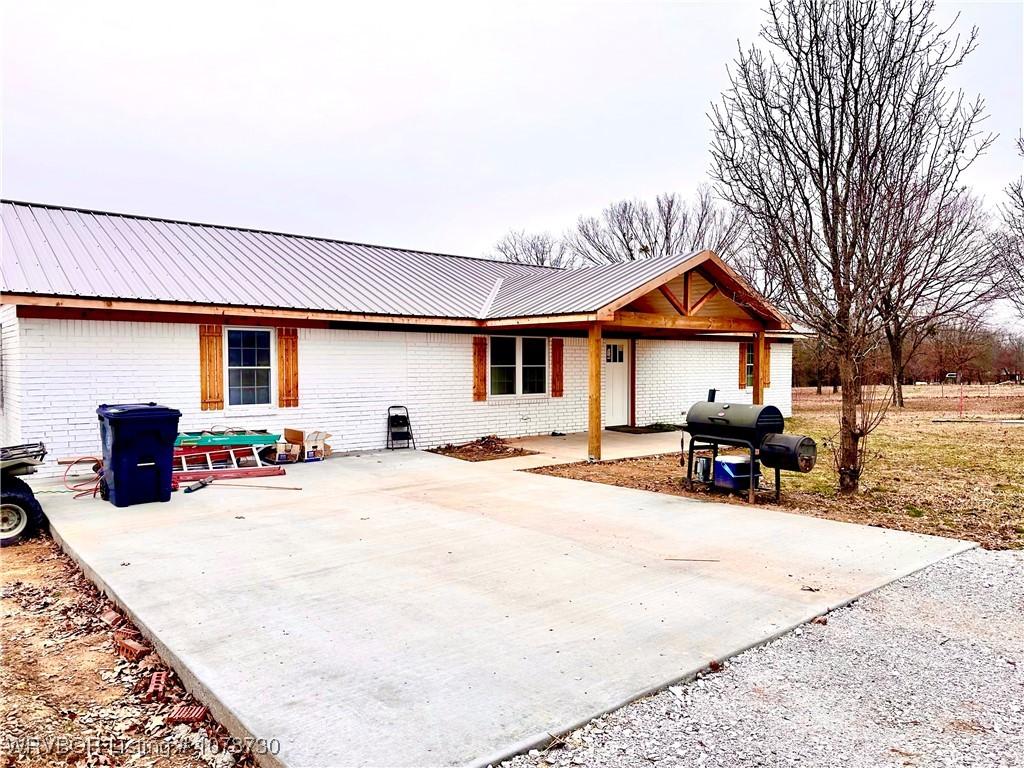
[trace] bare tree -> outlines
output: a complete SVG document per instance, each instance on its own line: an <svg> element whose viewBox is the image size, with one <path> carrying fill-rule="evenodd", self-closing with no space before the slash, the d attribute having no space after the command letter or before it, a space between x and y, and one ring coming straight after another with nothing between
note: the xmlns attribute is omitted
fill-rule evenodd
<svg viewBox="0 0 1024 768"><path fill-rule="evenodd" d="M957 189L956 178L989 143L973 129L982 115L982 102L965 103L962 94L948 92L945 79L975 47L976 30L962 41L932 22L933 3L890 0L771 0L760 36L766 47L740 50L721 103L713 106L713 174L722 196L745 214L752 249L765 273L781 287L783 309L818 334L836 356L842 393L837 457L840 491L856 492L863 467L861 443L878 421L858 413L864 362L879 340L881 300L890 284L901 238L914 229L914 210L932 211L930 204L907 211L900 207L928 189Z"/></svg>
<svg viewBox="0 0 1024 768"><path fill-rule="evenodd" d="M563 267L570 266L570 260L567 256L564 242L548 233L531 234L521 231L511 231L495 244L494 251L497 258L510 262L542 266Z"/></svg>
<svg viewBox="0 0 1024 768"><path fill-rule="evenodd" d="M998 294L998 260L986 227L986 217L979 202L962 189L956 187L958 173L931 174L926 171L920 182L901 189L912 198L897 202L904 232L892 238L889 250L891 262L890 278L882 288L879 310L890 359L891 393L894 406L904 407L903 385L907 363L923 342L943 321L974 312Z"/></svg>
<svg viewBox="0 0 1024 768"><path fill-rule="evenodd" d="M585 264L606 264L652 258L706 249L713 250L726 259L740 246L742 238L741 220L734 210L716 203L710 188L701 186L691 206L675 193L659 195L653 205L641 200L615 202L610 205L597 217L580 217L575 228L565 235L566 249L579 262Z"/></svg>
<svg viewBox="0 0 1024 768"><path fill-rule="evenodd" d="M1007 200L1001 207L1004 229L997 237L996 241L1003 268L1002 283L1002 295L1012 303L1020 315L1024 318L1024 177L1020 177L1006 187ZM1024 138L1017 138L1017 153L1024 157Z"/></svg>

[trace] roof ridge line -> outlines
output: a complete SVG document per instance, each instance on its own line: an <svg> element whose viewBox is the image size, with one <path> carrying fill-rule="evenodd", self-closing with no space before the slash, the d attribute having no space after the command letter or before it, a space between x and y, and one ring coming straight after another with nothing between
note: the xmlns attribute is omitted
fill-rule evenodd
<svg viewBox="0 0 1024 768"><path fill-rule="evenodd" d="M486 319L503 282L504 278L499 276L496 280L490 292L486 298L481 308L478 319Z"/></svg>
<svg viewBox="0 0 1024 768"><path fill-rule="evenodd" d="M104 210L4 198L0 198L0 203L55 210L73 211L81 213L185 225L255 233L308 240L313 240L344 245L383 249L408 253L499 264L512 264L513 262L476 256L470 256L396 246L368 243L315 235L306 235L295 233L224 224L219 224ZM565 271L565 268L546 265L520 264L515 265L534 269L551 270L552 272Z"/></svg>

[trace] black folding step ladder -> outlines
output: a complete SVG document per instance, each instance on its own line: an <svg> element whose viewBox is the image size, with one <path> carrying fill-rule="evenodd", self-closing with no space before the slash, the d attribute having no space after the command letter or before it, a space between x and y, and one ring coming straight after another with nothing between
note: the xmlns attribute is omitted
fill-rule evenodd
<svg viewBox="0 0 1024 768"><path fill-rule="evenodd" d="M405 406L393 405L388 408L387 419L387 448L391 450L398 448L416 448L415 442L408 410ZM404 445L396 445L396 443L404 443Z"/></svg>

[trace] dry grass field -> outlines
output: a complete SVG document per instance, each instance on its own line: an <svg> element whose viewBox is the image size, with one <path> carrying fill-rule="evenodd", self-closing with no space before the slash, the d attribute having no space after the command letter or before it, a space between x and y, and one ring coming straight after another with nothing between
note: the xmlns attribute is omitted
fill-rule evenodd
<svg viewBox="0 0 1024 768"><path fill-rule="evenodd" d="M788 511L871 525L972 540L990 549L1024 549L1024 424L997 423L989 419L1024 419L1024 386L964 387L964 422L944 423L934 419L960 418L960 388L935 386L907 387L905 410L890 409L881 426L868 438L867 463L859 494L844 497L836 492L836 476L828 440L838 431L838 394L815 395L813 390L794 391L794 416L787 420L787 432L810 435L819 443L818 464L810 474L783 473L781 506ZM686 491L678 453L660 456L620 461L556 466L534 470L543 473L675 494L708 497L708 490ZM773 492L764 489L758 502L773 505ZM713 493L716 499L744 503L739 497Z"/></svg>

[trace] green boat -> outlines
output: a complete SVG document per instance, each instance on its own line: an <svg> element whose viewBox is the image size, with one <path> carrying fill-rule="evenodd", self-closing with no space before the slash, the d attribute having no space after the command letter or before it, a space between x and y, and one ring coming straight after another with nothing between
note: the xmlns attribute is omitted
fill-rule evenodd
<svg viewBox="0 0 1024 768"><path fill-rule="evenodd" d="M253 430L242 429L238 430L207 430L196 432L187 432L179 433L175 442L175 448L192 447L211 447L240 446L238 447L268 445L278 442L281 437L280 433L270 433L265 430Z"/></svg>

